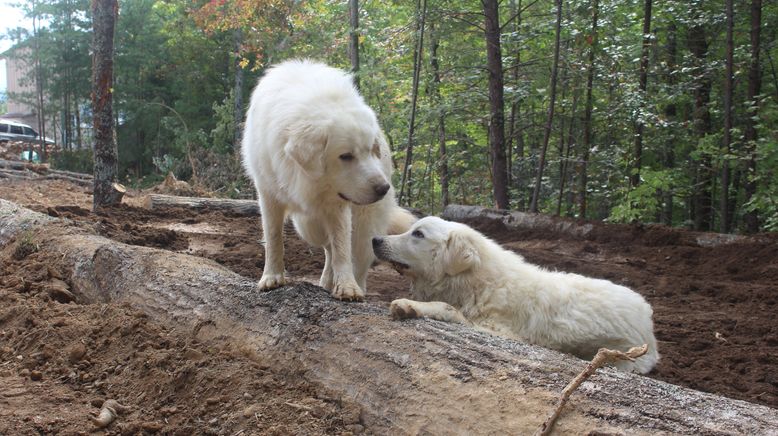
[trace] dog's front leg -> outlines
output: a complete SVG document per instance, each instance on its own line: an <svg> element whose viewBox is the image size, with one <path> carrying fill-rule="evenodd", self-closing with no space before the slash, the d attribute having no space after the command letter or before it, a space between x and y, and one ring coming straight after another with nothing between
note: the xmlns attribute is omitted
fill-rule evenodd
<svg viewBox="0 0 778 436"><path fill-rule="evenodd" d="M262 276L258 284L259 290L267 290L282 286L286 283L284 275L284 257L283 234L283 226L286 212L284 205L276 200L271 196L260 193L259 198L261 213L262 228L265 250L265 261Z"/></svg>
<svg viewBox="0 0 778 436"><path fill-rule="evenodd" d="M399 299L392 301L390 307L390 314L395 319L408 319L425 317L441 321L469 325L473 325L461 312L452 306L444 302L423 302L406 299Z"/></svg>
<svg viewBox="0 0 778 436"><path fill-rule="evenodd" d="M341 215L338 219L331 220L333 227L329 233L331 238L329 245L331 249L331 264L333 285L331 291L332 296L340 300L359 301L364 300L364 292L356 282L352 262L352 253L351 236L352 228L351 221L352 217L350 208L347 207L340 211Z"/></svg>
<svg viewBox="0 0 778 436"><path fill-rule="evenodd" d="M329 244L325 244L323 248L325 253L325 261L324 266L321 277L320 276L319 286L328 290L332 289L333 282L332 261L332 249Z"/></svg>

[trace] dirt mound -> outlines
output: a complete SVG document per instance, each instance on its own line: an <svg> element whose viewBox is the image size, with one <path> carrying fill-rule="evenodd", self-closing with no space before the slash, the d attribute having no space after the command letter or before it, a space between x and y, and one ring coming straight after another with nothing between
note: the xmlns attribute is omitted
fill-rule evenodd
<svg viewBox="0 0 778 436"><path fill-rule="evenodd" d="M652 304L661 360L649 377L778 408L778 323L774 322L778 301L778 235L767 235L718 246L700 246L698 233L652 225L618 225L594 223L585 238L538 230L513 230L493 220L475 220L468 223L525 257L529 261L548 268L608 279L636 290ZM259 218L233 216L214 210L196 211L181 209L154 211L123 205L96 214L89 211L91 201L80 187L71 192L56 183L50 197L45 186L30 184L0 184L0 197L35 206L37 210L90 226L102 235L131 244L152 246L210 258L246 277L260 278L264 264ZM17 305L36 307L25 315L41 326L48 326L56 316L50 307L66 306L50 301L63 298L57 290L56 263L49 259L41 262L47 267L27 265L35 259L34 245L20 250L15 272L0 284L5 299L14 298ZM297 238L292 227L285 228L286 269L292 279L316 282L323 266L323 254ZM377 266L368 277L369 301L385 301L408 296L408 281L387 267ZM79 307L79 311L67 310L91 323L100 322L102 307ZM0 331L8 331L12 322L20 330L22 317L0 314ZM114 307L117 325L131 324L132 310ZM218 351L203 358L217 372L222 358ZM95 340L119 340L107 328L96 333ZM57 378L45 378L49 390L64 386ZM129 378L115 381L116 390L124 383L132 383ZM106 348L103 354L120 353L119 348ZM290 406L279 406L290 413L302 413ZM10 376L18 377L19 366L14 366ZM63 192L72 194L63 200L56 196ZM215 350L216 344L209 342L205 349ZM0 357L0 361L16 363L9 357ZM60 349L70 346L64 342L55 346ZM3 310L12 305L3 299ZM98 325L89 323L89 333ZM709 240L718 236L703 234Z"/></svg>
<svg viewBox="0 0 778 436"><path fill-rule="evenodd" d="M123 305L103 304L78 305L67 298L69 284L58 268L56 254L37 251L36 243L43 235L27 235L15 241L0 253L0 361L5 362L0 370L0 434L65 433L89 432L93 427L88 418L105 399L113 398L129 408L110 429L121 434L161 433L166 434L234 434L242 432L276 434L317 434L361 431L358 408L306 382L293 368L277 368L231 338L202 326L193 329L159 324L148 319L143 313Z"/></svg>

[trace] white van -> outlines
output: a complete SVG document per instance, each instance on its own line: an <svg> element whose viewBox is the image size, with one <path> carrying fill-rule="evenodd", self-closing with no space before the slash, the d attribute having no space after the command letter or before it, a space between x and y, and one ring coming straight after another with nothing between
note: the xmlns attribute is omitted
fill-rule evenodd
<svg viewBox="0 0 778 436"><path fill-rule="evenodd" d="M9 120L4 120L0 119L0 142L15 141L23 141L30 142L37 141L40 135L31 127L27 125ZM45 141L48 145L54 142L46 137Z"/></svg>

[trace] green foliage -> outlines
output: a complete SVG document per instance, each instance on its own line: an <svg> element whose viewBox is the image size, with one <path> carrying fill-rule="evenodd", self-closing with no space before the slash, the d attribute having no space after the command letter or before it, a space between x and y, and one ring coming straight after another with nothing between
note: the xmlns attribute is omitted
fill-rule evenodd
<svg viewBox="0 0 778 436"><path fill-rule="evenodd" d="M81 173L92 173L94 163L92 149L77 149L79 150L64 151L51 155L50 166L55 169L70 171Z"/></svg>
<svg viewBox="0 0 778 436"><path fill-rule="evenodd" d="M654 2L653 31L646 93L639 92L637 67L642 45L642 0L599 0L599 28L595 39L591 29L593 0L564 1L559 84L545 171L540 190L540 210L580 218L620 221L656 221L664 211L671 211L670 224L684 225L695 220L695 200L706 190L718 204L722 164L729 163L736 230L742 229L745 212L757 211L763 230L778 230L778 82L773 71L778 54L778 2L762 2L762 93L757 104L745 101L750 57L750 1L735 1L735 71L733 143L728 151L723 146L724 17L721 4L708 0ZM350 29L347 2L332 0L254 0L222 3L202 0L129 0L121 3L116 35L114 102L122 177L153 182L171 170L181 179L189 178L225 196L250 197L252 190L237 159L235 100L240 97L245 110L250 90L267 66L292 57L311 57L348 70L350 66L347 48ZM444 119L450 196L452 202L488 205L493 204L490 168L488 80L481 3L458 0L429 0L427 16L409 187L410 205L434 213L442 208L439 120ZM550 94L550 75L554 33L553 0L512 0L500 3L507 148L510 159L511 207L526 208L539 158ZM360 91L374 109L391 144L397 186L406 155L417 16L416 2L392 0L385 2L359 2ZM21 31L11 32L21 47L40 46L43 82L50 101L47 109L76 139L76 114L83 130L88 132L90 91L90 13L88 0L39 0L22 4L29 14L39 16L45 27L35 36ZM583 122L590 51L594 56L591 150L583 150ZM757 172L747 173L750 150L744 139L746 119L757 120ZM636 123L643 123L641 184L631 189ZM76 152L55 157L58 166L85 171L86 158ZM440 42L437 51L439 83L434 83L430 54L432 37ZM705 57L693 56L691 45L695 31L704 35ZM748 200L743 189L746 180L756 181L756 194ZM586 197L588 209L582 217L579 198ZM705 98L697 93L706 83L710 90ZM586 184L580 186L585 162ZM710 128L701 122L709 114Z"/></svg>
<svg viewBox="0 0 778 436"><path fill-rule="evenodd" d="M221 103L214 103L213 106L214 117L216 125L210 132L210 141L213 148L220 153L229 153L235 145L234 139L236 124L234 115L235 97L234 90L230 92Z"/></svg>
<svg viewBox="0 0 778 436"><path fill-rule="evenodd" d="M657 171L649 170L641 171L641 182L635 189L626 189L619 194L620 199L613 208L610 214L609 220L616 222L641 222L652 221L656 212L662 205L662 198L658 193L672 189L674 184L672 171L668 170L661 170ZM628 187L628 183L625 179L624 184Z"/></svg>

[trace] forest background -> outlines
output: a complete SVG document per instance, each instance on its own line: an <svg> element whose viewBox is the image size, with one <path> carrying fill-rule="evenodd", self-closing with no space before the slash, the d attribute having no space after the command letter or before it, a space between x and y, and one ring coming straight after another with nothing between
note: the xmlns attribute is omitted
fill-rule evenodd
<svg viewBox="0 0 778 436"><path fill-rule="evenodd" d="M702 230L749 233L778 230L778 74L776 70L778 3L753 0L550 0L459 1L449 0L382 1L378 0L120 0L115 36L113 103L121 180L142 187L159 181L169 172L223 196L250 198L255 194L241 168L237 153L246 106L252 88L268 66L289 58L309 57L352 71L363 95L376 112L392 148L396 185L402 204L436 214L448 203L477 204L580 218L626 222L656 222ZM37 94L11 96L38 104L42 117L52 119L62 132L58 153L50 155L54 167L91 172L91 8L88 0L29 0L18 5L35 26L7 32L15 46L5 54L26 59Z"/></svg>

